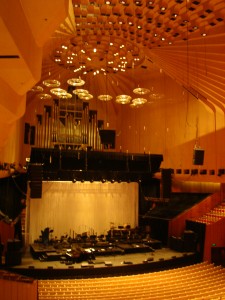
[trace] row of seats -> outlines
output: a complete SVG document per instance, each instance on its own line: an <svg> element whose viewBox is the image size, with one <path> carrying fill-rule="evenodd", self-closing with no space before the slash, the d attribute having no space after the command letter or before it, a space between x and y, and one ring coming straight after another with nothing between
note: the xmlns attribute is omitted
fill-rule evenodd
<svg viewBox="0 0 225 300"><path fill-rule="evenodd" d="M219 266L215 266L210 263L205 262L190 266L164 271L134 275L98 278L59 280L38 280L38 300L74 299L85 300L110 299L155 299L163 300L168 299L221 299L225 299L225 269Z"/></svg>
<svg viewBox="0 0 225 300"><path fill-rule="evenodd" d="M195 222L203 223L208 225L218 221L225 217L225 204L223 203L221 203L221 204L214 208L210 211L201 216L201 217L194 219Z"/></svg>

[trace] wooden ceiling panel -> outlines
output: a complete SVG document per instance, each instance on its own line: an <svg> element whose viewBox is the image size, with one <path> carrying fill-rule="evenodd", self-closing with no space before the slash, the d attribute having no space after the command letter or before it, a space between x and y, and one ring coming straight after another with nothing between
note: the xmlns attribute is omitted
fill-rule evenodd
<svg viewBox="0 0 225 300"><path fill-rule="evenodd" d="M71 3L73 16L68 17L71 23L69 27L75 29L68 34L68 18L67 24L63 23L56 31L54 35L54 40L57 47L61 46L64 42L71 44L71 40L80 38L80 46L89 44L99 49L99 53L108 53L106 45L117 40L117 47L123 44L129 44L136 45L138 52L145 56L145 60L142 59L141 63L135 67L140 68L147 58L148 59L179 83L191 91L193 89L211 101L216 101L225 102L225 85L224 81L225 59L224 51L225 47L225 2L221 0L210 1L206 0L199 1L195 0L173 0L169 1L159 0L152 1L148 0L99 0L95 1L91 0L72 0ZM45 52L47 55L46 59L53 58L51 53ZM72 69L65 65L64 69L71 73ZM130 76L129 72L126 72L120 76Z"/></svg>

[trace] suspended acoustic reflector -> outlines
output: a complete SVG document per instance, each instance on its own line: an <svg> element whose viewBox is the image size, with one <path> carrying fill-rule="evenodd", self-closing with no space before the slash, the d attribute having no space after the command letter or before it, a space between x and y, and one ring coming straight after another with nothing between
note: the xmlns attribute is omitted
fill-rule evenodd
<svg viewBox="0 0 225 300"><path fill-rule="evenodd" d="M48 86L46 87L56 88L60 86L60 82L58 80L52 79L47 79L49 80L45 80L43 81L43 85Z"/></svg>
<svg viewBox="0 0 225 300"><path fill-rule="evenodd" d="M85 83L85 81L80 78L70 78L72 79L68 79L67 82L69 85L74 86L83 86Z"/></svg>
<svg viewBox="0 0 225 300"><path fill-rule="evenodd" d="M132 96L126 95L120 95L116 97L116 102L120 104L129 104L132 98L130 97Z"/></svg>

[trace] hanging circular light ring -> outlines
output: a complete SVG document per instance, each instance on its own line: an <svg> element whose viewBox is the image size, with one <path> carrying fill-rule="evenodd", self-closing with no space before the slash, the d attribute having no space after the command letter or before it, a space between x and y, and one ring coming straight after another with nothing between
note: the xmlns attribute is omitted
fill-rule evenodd
<svg viewBox="0 0 225 300"><path fill-rule="evenodd" d="M133 103L130 103L130 107L132 108L136 108L140 107L140 106Z"/></svg>
<svg viewBox="0 0 225 300"><path fill-rule="evenodd" d="M126 95L120 95L116 97L116 103L123 104L129 104L132 98L130 97L132 96Z"/></svg>
<svg viewBox="0 0 225 300"><path fill-rule="evenodd" d="M60 97L63 99L71 99L72 98L72 94L68 93L64 94L63 93Z"/></svg>
<svg viewBox="0 0 225 300"><path fill-rule="evenodd" d="M32 87L30 91L35 92L43 92L44 89L42 89L44 88L38 85L33 87Z"/></svg>
<svg viewBox="0 0 225 300"><path fill-rule="evenodd" d="M110 95L104 94L106 95L99 95L98 98L99 100L104 101L108 101L112 100L112 96Z"/></svg>
<svg viewBox="0 0 225 300"><path fill-rule="evenodd" d="M85 89L75 89L74 91L73 89L73 94L77 95L82 94L86 94L84 93L89 94L89 91Z"/></svg>
<svg viewBox="0 0 225 300"><path fill-rule="evenodd" d="M143 98L136 98L132 100L132 104L136 106L137 106L140 105L138 106L145 104L147 101L147 99Z"/></svg>
<svg viewBox="0 0 225 300"><path fill-rule="evenodd" d="M150 90L146 88L142 88L138 87L139 88L136 88L132 91L136 94L143 95L149 94L147 93L150 93Z"/></svg>
<svg viewBox="0 0 225 300"><path fill-rule="evenodd" d="M60 86L60 82L58 80L52 79L47 79L49 80L44 80L43 83L45 86L53 88L56 88Z"/></svg>
<svg viewBox="0 0 225 300"><path fill-rule="evenodd" d="M163 98L164 98L164 94L156 93L152 93L149 97L153 100L159 100Z"/></svg>
<svg viewBox="0 0 225 300"><path fill-rule="evenodd" d="M85 83L85 81L80 78L70 78L72 79L68 79L67 82L69 85L74 86L83 86Z"/></svg>
<svg viewBox="0 0 225 300"><path fill-rule="evenodd" d="M52 98L53 97L49 94L45 93L41 93L37 95L39 99L40 98L42 100L47 100Z"/></svg>
<svg viewBox="0 0 225 300"><path fill-rule="evenodd" d="M66 90L59 88L54 88L50 90L50 94L51 93L56 96L58 97L65 96L66 96L67 92Z"/></svg>
<svg viewBox="0 0 225 300"><path fill-rule="evenodd" d="M84 93L85 94L78 94L78 96L81 100L88 101L92 99L93 97L93 95Z"/></svg>

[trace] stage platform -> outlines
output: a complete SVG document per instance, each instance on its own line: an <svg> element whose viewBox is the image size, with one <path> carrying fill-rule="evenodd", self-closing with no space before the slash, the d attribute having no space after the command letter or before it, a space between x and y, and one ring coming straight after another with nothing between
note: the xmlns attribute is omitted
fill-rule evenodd
<svg viewBox="0 0 225 300"><path fill-rule="evenodd" d="M34 259L38 259L42 261L63 260L72 260L75 262L79 262L85 260L92 259L100 256L104 256L121 255L135 253L144 253L153 252L157 249L162 249L162 244L160 241L151 239L149 240L134 240L129 242L121 240L116 242L100 241L77 242L67 243L69 242L61 243L63 242L46 245L42 243L34 243L30 245L30 252Z"/></svg>
<svg viewBox="0 0 225 300"><path fill-rule="evenodd" d="M159 271L193 264L200 261L197 253L189 252L179 252L163 247L151 252L130 253L103 255L96 256L95 259L77 262L68 262L61 260L48 260L46 261L34 258L28 248L24 254L23 252L21 263L20 265L5 267L12 272L37 279L53 279L84 278L112 276L127 275Z"/></svg>

